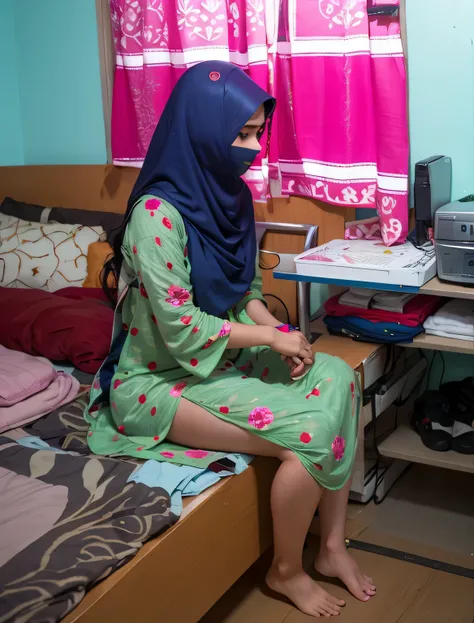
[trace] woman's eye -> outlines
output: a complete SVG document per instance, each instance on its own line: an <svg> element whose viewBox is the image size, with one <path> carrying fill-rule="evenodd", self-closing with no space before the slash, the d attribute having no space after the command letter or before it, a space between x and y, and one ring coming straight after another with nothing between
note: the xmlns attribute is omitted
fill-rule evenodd
<svg viewBox="0 0 474 623"><path fill-rule="evenodd" d="M239 138L243 141L247 139L249 135L247 134L249 133L245 133L241 132L239 134Z"/></svg>

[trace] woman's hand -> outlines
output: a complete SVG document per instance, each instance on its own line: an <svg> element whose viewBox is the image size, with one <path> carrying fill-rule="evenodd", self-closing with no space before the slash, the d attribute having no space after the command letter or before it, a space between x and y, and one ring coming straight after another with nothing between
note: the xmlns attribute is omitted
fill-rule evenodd
<svg viewBox="0 0 474 623"><path fill-rule="evenodd" d="M271 349L279 353L288 357L295 357L301 360L301 362L310 365L313 363L313 357L310 343L308 341L302 333L298 331L293 331L289 333L283 333L275 329L269 345Z"/></svg>

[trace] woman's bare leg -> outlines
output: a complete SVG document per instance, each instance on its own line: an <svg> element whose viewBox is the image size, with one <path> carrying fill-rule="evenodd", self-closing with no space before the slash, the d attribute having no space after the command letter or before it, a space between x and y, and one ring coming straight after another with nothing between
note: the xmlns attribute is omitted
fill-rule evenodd
<svg viewBox="0 0 474 623"><path fill-rule="evenodd" d="M321 548L315 562L315 567L318 572L329 577L338 577L355 597L362 601L367 601L376 591L372 579L361 572L355 560L350 556L344 543L345 537L347 509L350 486L350 480L342 489L335 491L325 491L319 505L319 512L321 532Z"/></svg>
<svg viewBox="0 0 474 623"><path fill-rule="evenodd" d="M302 566L302 555L304 542L313 516L323 491L293 453L214 416L201 407L182 398L167 438L171 441L181 445L232 452L239 452L279 458L282 463L275 476L272 487L271 500L274 528L274 561L267 577L267 582L271 588L285 595L302 611L315 617L337 615L344 602L331 596L305 573Z"/></svg>

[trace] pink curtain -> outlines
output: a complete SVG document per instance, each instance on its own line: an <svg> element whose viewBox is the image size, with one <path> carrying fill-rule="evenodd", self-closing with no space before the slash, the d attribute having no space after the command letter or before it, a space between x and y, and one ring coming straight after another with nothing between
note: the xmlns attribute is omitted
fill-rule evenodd
<svg viewBox="0 0 474 623"><path fill-rule="evenodd" d="M177 80L189 66L207 60L229 61L244 69L263 89L268 89L268 57L264 13L264 0L110 0L116 59L112 116L112 150L114 165L141 166L158 120ZM260 159L247 175L254 196L265 198L264 178Z"/></svg>
<svg viewBox="0 0 474 623"><path fill-rule="evenodd" d="M366 0L281 0L278 27L270 48L274 62L274 86L278 104L273 127L269 170L271 179L279 180L283 195L297 194L310 196L332 204L376 209L380 219L382 237L386 243L404 242L408 229L408 128L406 104L406 77L398 19L368 17Z"/></svg>
<svg viewBox="0 0 474 623"><path fill-rule="evenodd" d="M383 0L110 0L117 59L112 116L112 148L114 163L135 166L141 165L157 121L175 83L186 68L203 60L228 60L243 68L255 81L277 97L278 105L273 124L268 166L258 161L246 175L255 198L265 198L268 187L264 180L269 177L271 194L310 196L332 204L377 209L383 239L388 244L405 241L408 229L408 128L406 104L406 77L398 19L380 17L368 18L367 6L384 4Z"/></svg>

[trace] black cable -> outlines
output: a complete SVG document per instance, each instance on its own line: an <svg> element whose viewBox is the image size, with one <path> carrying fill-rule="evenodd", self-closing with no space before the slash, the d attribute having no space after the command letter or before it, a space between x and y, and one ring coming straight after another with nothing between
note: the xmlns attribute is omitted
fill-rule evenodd
<svg viewBox="0 0 474 623"><path fill-rule="evenodd" d="M266 297L271 297L275 299L280 302L284 309L287 317L287 324L290 324L290 316L288 308L284 302L281 298L273 294L265 294L264 292L263 296Z"/></svg>

